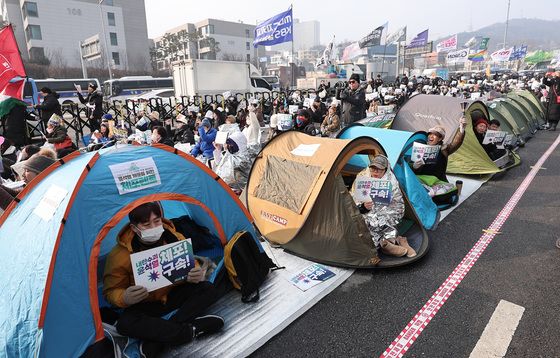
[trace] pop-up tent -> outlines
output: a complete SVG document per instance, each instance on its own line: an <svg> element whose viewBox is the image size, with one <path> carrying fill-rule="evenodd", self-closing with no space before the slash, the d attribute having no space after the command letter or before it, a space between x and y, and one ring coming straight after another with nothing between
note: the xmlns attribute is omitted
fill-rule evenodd
<svg viewBox="0 0 560 358"><path fill-rule="evenodd" d="M115 245L116 232L128 222L127 213L140 204L156 200L162 202L165 216L169 218L187 214L200 224L207 227L219 240L220 249L237 231L245 230L255 235L251 217L235 195L219 177L195 159L169 147L158 145L154 147L126 146L83 154L76 152L58 161L40 174L40 179L32 182L7 209L0 219L1 292L0 305L0 352L11 357L78 357L92 344L104 337L99 307L98 284L98 259Z"/></svg>
<svg viewBox="0 0 560 358"><path fill-rule="evenodd" d="M538 119L538 123L542 125L542 124L546 123L546 119L545 114L546 111L542 103L538 99L535 95L529 91L525 90L520 90L522 91L516 91L515 94L526 99L533 107L534 110L538 113L537 117Z"/></svg>
<svg viewBox="0 0 560 358"><path fill-rule="evenodd" d="M530 98L529 96L534 97L530 92L524 91L522 92L512 92L508 93L507 97L517 103L523 107L524 112L532 122L533 126L537 127L537 128L545 122L540 110Z"/></svg>
<svg viewBox="0 0 560 358"><path fill-rule="evenodd" d="M529 128L532 135L537 132L538 127L538 123L534 122L531 117L532 117L528 110L522 105L517 101L513 99L509 97L503 98L499 98L498 100L503 102L504 106L508 109L514 118L518 118L522 120Z"/></svg>
<svg viewBox="0 0 560 358"><path fill-rule="evenodd" d="M425 131L437 125L444 127L446 131L445 143L451 142L459 128L459 121L463 114L461 104L464 100L452 97L419 94L410 98L399 110L393 123L392 129L412 132ZM464 141L460 148L453 154L449 158L447 173L474 175L479 174L494 174L519 163L517 159L505 168L500 168L491 160L478 141L473 130L472 115L474 111L481 111L486 118L490 118L487 107L480 101L467 102L467 106L464 114L467 122Z"/></svg>
<svg viewBox="0 0 560 358"><path fill-rule="evenodd" d="M522 143L524 143L533 136L531 129L523 119L522 116L516 114L511 112L511 108L505 105L505 99L495 99L491 101L486 103L490 115L490 119L495 119L499 120L501 124L505 124L509 125L512 129L513 133L518 136Z"/></svg>
<svg viewBox="0 0 560 358"><path fill-rule="evenodd" d="M406 161L405 156L410 157L414 141L426 141L426 132L420 132L415 133L393 130L388 130L356 125L347 127L339 133L337 138L344 139L352 139L365 136L375 139L383 148L386 153L390 163L402 189L404 190L407 196L422 224L428 230L435 229L438 223L439 215L438 208L420 182ZM365 155L355 155L348 164L362 169L368 166L369 162L369 158Z"/></svg>
<svg viewBox="0 0 560 358"><path fill-rule="evenodd" d="M254 163L247 183L246 196L247 207L255 220L255 224L262 235L272 242L279 244L288 251L302 257L315 261L337 266L363 268L373 267L380 268L399 266L418 260L428 251L428 237L405 193L405 217L398 228L400 234L407 237L410 245L415 249L418 255L412 258L386 257L377 253L365 222L348 190L362 168L348 166L349 161L357 154L369 155L386 154L378 141L368 137L360 137L353 140L332 139L309 136L295 131L290 131L275 137L261 151ZM382 261L375 266L378 256Z"/></svg>

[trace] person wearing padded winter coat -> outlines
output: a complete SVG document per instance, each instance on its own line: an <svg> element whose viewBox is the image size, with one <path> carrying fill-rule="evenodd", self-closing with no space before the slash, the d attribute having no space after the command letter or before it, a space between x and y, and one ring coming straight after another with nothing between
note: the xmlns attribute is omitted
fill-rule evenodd
<svg viewBox="0 0 560 358"><path fill-rule="evenodd" d="M135 284L130 255L136 253L183 240L184 236L176 230L172 222L163 217L163 211L159 202L147 202L133 209L128 215L130 223L119 232L116 244L107 257L103 277L103 295L110 304L123 310L116 324L117 331L122 335L143 340L140 350L147 357L156 357L165 346L185 344L204 335L219 331L224 326L224 321L221 317L213 315L202 315L206 309L216 301L218 297L214 285L206 281L207 271L210 265L208 260L196 259L195 267L189 271L185 280L150 292L143 286ZM167 320L162 317L176 310L176 312Z"/></svg>
<svg viewBox="0 0 560 358"><path fill-rule="evenodd" d="M71 139L68 135L66 129L62 123L62 118L54 114L49 120L47 124L46 132L45 136L48 143L53 144L58 155L61 158L75 150L76 148Z"/></svg>
<svg viewBox="0 0 560 358"><path fill-rule="evenodd" d="M341 92L338 99L342 100L343 103L342 108L342 127L345 127L361 119L365 118L366 103L365 98L365 90L360 85L360 78L358 74L352 74L348 82L349 86Z"/></svg>
<svg viewBox="0 0 560 358"><path fill-rule="evenodd" d="M88 107L88 112L89 126L92 131L100 129L100 125L101 119L103 115L103 98L101 94L97 91L97 85L94 83L88 83L87 95L85 99L81 93L80 89L77 85L76 87L78 98L80 102Z"/></svg>
<svg viewBox="0 0 560 358"><path fill-rule="evenodd" d="M195 145L191 151L191 155L196 156L203 155L205 159L212 160L213 158L214 147L213 143L216 137L217 131L212 125L208 118L204 118L198 128L198 134L200 138L199 142Z"/></svg>
<svg viewBox="0 0 560 358"><path fill-rule="evenodd" d="M44 87L40 89L40 93L43 97L43 102L34 106L35 109L40 109L41 113L40 117L43 122L45 126L53 114L57 114L57 115L62 117L61 105L58 100L60 96L49 88Z"/></svg>

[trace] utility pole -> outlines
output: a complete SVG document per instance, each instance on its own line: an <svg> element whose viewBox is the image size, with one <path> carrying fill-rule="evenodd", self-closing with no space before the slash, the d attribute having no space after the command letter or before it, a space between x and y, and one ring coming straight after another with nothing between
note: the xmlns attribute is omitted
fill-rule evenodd
<svg viewBox="0 0 560 358"><path fill-rule="evenodd" d="M507 12L505 28L504 39L503 43L504 49L507 47L507 37L509 21L510 5L511 0L508 0Z"/></svg>

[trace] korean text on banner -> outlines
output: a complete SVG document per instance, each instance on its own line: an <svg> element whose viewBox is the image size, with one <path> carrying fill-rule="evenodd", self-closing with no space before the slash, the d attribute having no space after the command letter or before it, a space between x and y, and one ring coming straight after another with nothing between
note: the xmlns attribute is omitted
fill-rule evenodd
<svg viewBox="0 0 560 358"><path fill-rule="evenodd" d="M393 43L399 41L397 42L404 41L406 38L406 26L401 28L395 32L387 36L386 41L386 45L389 45Z"/></svg>
<svg viewBox="0 0 560 358"><path fill-rule="evenodd" d="M452 50L456 50L457 48L457 34L455 34L455 35L447 39L440 42L436 45L436 50L438 53L441 52L448 52Z"/></svg>
<svg viewBox="0 0 560 358"><path fill-rule="evenodd" d="M26 73L25 70L15 37L12 26L8 25L0 30L0 63L2 64L0 72L0 91L4 89L13 78L17 76L22 77L26 77Z"/></svg>
<svg viewBox="0 0 560 358"><path fill-rule="evenodd" d="M437 145L426 145L418 142L414 142L412 150L411 159L414 162L418 161L422 161L426 164L432 164L436 163L438 154L439 154L441 146Z"/></svg>
<svg viewBox="0 0 560 358"><path fill-rule="evenodd" d="M410 43L407 47L408 48L413 48L425 46L428 42L428 29L416 35L416 37L412 39Z"/></svg>
<svg viewBox="0 0 560 358"><path fill-rule="evenodd" d="M120 195L129 193L159 185L161 184L161 181L158 169L152 157L148 157L132 161L110 165L109 168L111 171L118 189Z"/></svg>
<svg viewBox="0 0 560 358"><path fill-rule="evenodd" d="M358 176L356 180L354 193L354 197L357 202L372 202L376 204L385 206L389 205L392 199L392 185L389 180L377 179L370 177Z"/></svg>
<svg viewBox="0 0 560 358"><path fill-rule="evenodd" d="M508 49L503 49L496 51L493 53L491 55L492 60L496 62L502 62L509 61L511 56L513 52L513 47L512 47Z"/></svg>
<svg viewBox="0 0 560 358"><path fill-rule="evenodd" d="M487 130L487 131L483 140L482 144L494 144L499 145L503 143L507 135L507 132L501 131Z"/></svg>
<svg viewBox="0 0 560 358"><path fill-rule="evenodd" d="M378 27L359 41L359 47L362 48L380 45L383 31L386 26L387 25L383 25Z"/></svg>
<svg viewBox="0 0 560 358"><path fill-rule="evenodd" d="M253 42L253 46L256 47L259 45L263 46L267 46L293 41L293 26L292 7L289 10L281 13L257 25L254 31L255 40Z"/></svg>
<svg viewBox="0 0 560 358"><path fill-rule="evenodd" d="M192 247L191 239L181 240L181 241L161 246L136 253L130 255L135 284L146 287L150 292L185 280L189 271L195 266L195 260Z"/></svg>

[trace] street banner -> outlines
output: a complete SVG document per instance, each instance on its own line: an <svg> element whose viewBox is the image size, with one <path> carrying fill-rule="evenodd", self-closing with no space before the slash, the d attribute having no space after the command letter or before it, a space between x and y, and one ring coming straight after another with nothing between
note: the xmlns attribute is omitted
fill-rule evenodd
<svg viewBox="0 0 560 358"><path fill-rule="evenodd" d="M468 60L474 62L480 62L484 61L485 57L487 53L487 50L482 50L475 52L468 55Z"/></svg>
<svg viewBox="0 0 560 358"><path fill-rule="evenodd" d="M361 49L357 41L344 49L342 57L342 61L346 62L363 55L367 55L367 49L365 48Z"/></svg>
<svg viewBox="0 0 560 358"><path fill-rule="evenodd" d="M130 257L135 284L145 287L150 292L185 280L190 270L195 267L195 260L192 247L191 238L184 240L146 250L131 254Z"/></svg>
<svg viewBox="0 0 560 358"><path fill-rule="evenodd" d="M8 25L0 30L0 62L3 66L0 66L0 91L3 91L10 81L15 77L26 77L26 73L14 34L12 26Z"/></svg>
<svg viewBox="0 0 560 358"><path fill-rule="evenodd" d="M324 266L320 264L315 263L310 265L292 277L289 281L293 284L298 288L303 291L305 291L335 276L335 273Z"/></svg>
<svg viewBox="0 0 560 358"><path fill-rule="evenodd" d="M447 52L458 49L457 48L457 34L455 34L455 35L447 39L440 42L436 45L436 52Z"/></svg>
<svg viewBox="0 0 560 358"><path fill-rule="evenodd" d="M518 48L514 46L514 49L510 57L510 60L520 60L525 58L527 54L528 47L526 45L522 45L522 46Z"/></svg>
<svg viewBox="0 0 560 358"><path fill-rule="evenodd" d="M413 48L426 46L428 42L428 33L429 29L426 30L416 35L416 37L412 39L410 43L406 48Z"/></svg>
<svg viewBox="0 0 560 358"><path fill-rule="evenodd" d="M503 48L491 54L491 57L494 62L500 62L509 61L511 54L512 56L513 51L513 47L512 47L508 49Z"/></svg>
<svg viewBox="0 0 560 358"><path fill-rule="evenodd" d="M384 30L387 26L387 24L385 24L380 26L375 29L370 33L363 38L358 42L360 48L362 48L380 45L381 43L382 35Z"/></svg>
<svg viewBox="0 0 560 358"><path fill-rule="evenodd" d="M267 46L293 41L293 26L292 7L290 9L264 21L256 26L254 33L254 37L253 46L256 47L260 45L263 46Z"/></svg>
<svg viewBox="0 0 560 358"><path fill-rule="evenodd" d="M411 159L413 162L422 161L426 164L435 164L437 160L438 155L440 151L441 146L437 145L426 145L418 142L414 142L412 150Z"/></svg>
<svg viewBox="0 0 560 358"><path fill-rule="evenodd" d="M406 39L406 25L405 27L401 27L400 29L393 33L387 36L385 44L389 45L395 42L405 41Z"/></svg>
<svg viewBox="0 0 560 358"><path fill-rule="evenodd" d="M468 49L461 49L461 50L450 52L447 54L446 59L448 65L451 64L458 64L467 62L469 51Z"/></svg>

